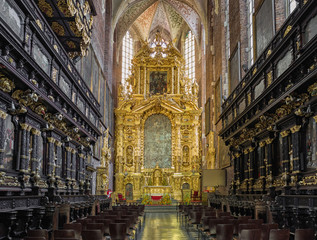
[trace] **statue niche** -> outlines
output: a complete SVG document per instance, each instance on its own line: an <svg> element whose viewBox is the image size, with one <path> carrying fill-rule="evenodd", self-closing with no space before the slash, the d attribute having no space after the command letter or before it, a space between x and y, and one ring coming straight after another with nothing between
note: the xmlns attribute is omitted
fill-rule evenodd
<svg viewBox="0 0 317 240"><path fill-rule="evenodd" d="M132 164L133 166L133 148L132 146L128 146L126 149L126 161L127 165L131 166Z"/></svg>
<svg viewBox="0 0 317 240"><path fill-rule="evenodd" d="M159 167L158 164L157 164L153 173L153 182L154 186L161 186L162 184L162 178L163 180L162 175L163 177L162 171Z"/></svg>
<svg viewBox="0 0 317 240"><path fill-rule="evenodd" d="M186 145L183 147L183 164L184 166L188 166L190 161L189 147Z"/></svg>

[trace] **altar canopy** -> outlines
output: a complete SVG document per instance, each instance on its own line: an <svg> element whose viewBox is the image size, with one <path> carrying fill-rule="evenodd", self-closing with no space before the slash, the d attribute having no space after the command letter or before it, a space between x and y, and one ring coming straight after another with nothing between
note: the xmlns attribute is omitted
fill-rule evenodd
<svg viewBox="0 0 317 240"><path fill-rule="evenodd" d="M115 111L116 117L115 193L127 194L126 189L132 185L133 200L139 200L145 193L155 197L164 194L169 194L173 199L181 200L182 196L181 186L188 183L190 189L200 191L201 141L201 110L198 106L198 85L196 81L187 77L184 68L185 63L181 54L172 44L164 41L161 37L158 32L154 42L144 44L132 60L131 76L118 87L118 106Z"/></svg>
<svg viewBox="0 0 317 240"><path fill-rule="evenodd" d="M169 119L165 116L161 114L156 114L151 116L146 120L144 130L144 168L154 168L157 163L159 167L164 168L171 168L171 160L172 156L171 151L171 147L172 143L171 138L171 123Z"/></svg>

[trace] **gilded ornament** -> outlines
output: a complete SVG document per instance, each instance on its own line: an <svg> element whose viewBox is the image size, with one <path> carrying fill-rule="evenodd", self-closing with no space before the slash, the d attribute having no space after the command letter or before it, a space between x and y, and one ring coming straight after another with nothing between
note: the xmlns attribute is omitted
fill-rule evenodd
<svg viewBox="0 0 317 240"><path fill-rule="evenodd" d="M308 91L311 96L316 96L317 94L317 83L316 81L313 85L309 86Z"/></svg>
<svg viewBox="0 0 317 240"><path fill-rule="evenodd" d="M255 75L257 71L257 68L255 67L252 72L252 75Z"/></svg>
<svg viewBox="0 0 317 240"><path fill-rule="evenodd" d="M11 92L15 87L15 86L14 82L1 73L0 74L0 89L5 92Z"/></svg>
<svg viewBox="0 0 317 240"><path fill-rule="evenodd" d="M269 138L265 140L266 144L268 144L268 145L272 143L274 140L274 138Z"/></svg>
<svg viewBox="0 0 317 240"><path fill-rule="evenodd" d="M270 86L271 85L273 76L272 75L272 71L270 71L267 75L267 85Z"/></svg>
<svg viewBox="0 0 317 240"><path fill-rule="evenodd" d="M56 84L57 82L57 75L58 71L54 66L52 69L52 79Z"/></svg>
<svg viewBox="0 0 317 240"><path fill-rule="evenodd" d="M265 143L267 142L263 141L259 143L259 145L261 148L265 146L267 144Z"/></svg>
<svg viewBox="0 0 317 240"><path fill-rule="evenodd" d="M6 119L6 118L8 114L1 110L0 111L0 118L5 119Z"/></svg>
<svg viewBox="0 0 317 240"><path fill-rule="evenodd" d="M57 0L57 5L60 11L61 12L62 12L65 17L70 17L74 16L74 12L76 12L76 9L74 5L73 6L73 1L71 0L67 0L67 2L64 0L59 0L58 2Z"/></svg>
<svg viewBox="0 0 317 240"><path fill-rule="evenodd" d="M267 58L272 54L272 50L270 48L267 53L266 58Z"/></svg>
<svg viewBox="0 0 317 240"><path fill-rule="evenodd" d="M81 31L76 27L76 23L74 22L69 22L69 25L71 30L74 34L76 37L81 37Z"/></svg>
<svg viewBox="0 0 317 240"><path fill-rule="evenodd" d="M39 106L35 107L34 111L39 115L45 115L47 110L47 108L43 105L37 105Z"/></svg>
<svg viewBox="0 0 317 240"><path fill-rule="evenodd" d="M284 37L292 30L292 26L290 24L286 29L283 36Z"/></svg>
<svg viewBox="0 0 317 240"><path fill-rule="evenodd" d="M251 103L251 102L252 96L251 98L252 94L250 91L247 96L248 101L248 105L252 104Z"/></svg>
<svg viewBox="0 0 317 240"><path fill-rule="evenodd" d="M66 41L67 46L72 49L76 49L77 47L73 41Z"/></svg>
<svg viewBox="0 0 317 240"><path fill-rule="evenodd" d="M290 132L289 130L285 130L280 133L280 134L283 138L288 136Z"/></svg>
<svg viewBox="0 0 317 240"><path fill-rule="evenodd" d="M36 21L36 22L38 26L39 26L42 31L43 31L43 27L41 22L38 18Z"/></svg>
<svg viewBox="0 0 317 240"><path fill-rule="evenodd" d="M59 53L59 50L57 45L55 43L53 46L56 52Z"/></svg>
<svg viewBox="0 0 317 240"><path fill-rule="evenodd" d="M41 131L37 129L33 128L32 130L32 134L39 136L41 135Z"/></svg>
<svg viewBox="0 0 317 240"><path fill-rule="evenodd" d="M65 31L64 27L57 22L52 22L51 26L53 30L56 34L60 36L64 36L65 35Z"/></svg>
<svg viewBox="0 0 317 240"><path fill-rule="evenodd" d="M301 125L296 125L290 128L290 129L292 133L296 133L297 132L301 129Z"/></svg>
<svg viewBox="0 0 317 240"><path fill-rule="evenodd" d="M39 0L38 3L38 5L41 11L47 15L49 17L53 17L53 10L50 4L48 3L44 0Z"/></svg>

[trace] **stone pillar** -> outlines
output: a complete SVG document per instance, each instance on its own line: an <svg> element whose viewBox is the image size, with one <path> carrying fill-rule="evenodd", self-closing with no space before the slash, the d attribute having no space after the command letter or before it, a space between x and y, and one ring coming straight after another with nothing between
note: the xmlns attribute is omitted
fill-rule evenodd
<svg viewBox="0 0 317 240"><path fill-rule="evenodd" d="M21 151L20 158L20 172L24 172L24 173L29 171L29 163L30 159L29 154L30 148L30 131L32 127L27 124L23 123L20 124L21 128L21 143L20 147Z"/></svg>
<svg viewBox="0 0 317 240"><path fill-rule="evenodd" d="M33 141L32 146L33 148L31 156L31 173L35 175L36 174L38 173L39 160L40 150L39 142L39 138L41 134L42 133L38 130L33 128L31 132L32 132Z"/></svg>
<svg viewBox="0 0 317 240"><path fill-rule="evenodd" d="M4 151L5 135L5 120L8 115L4 112L1 109L0 111L0 142L0 168L4 168L3 161L4 155Z"/></svg>
<svg viewBox="0 0 317 240"><path fill-rule="evenodd" d="M55 142L56 148L56 160L55 173L55 177L59 179L60 177L61 179L62 169L62 147L61 149L62 143L56 140Z"/></svg>
<svg viewBox="0 0 317 240"><path fill-rule="evenodd" d="M290 172L290 160L289 149L289 145L288 136L290 132L289 130L285 130L280 133L282 137L282 158L283 172L288 173Z"/></svg>
<svg viewBox="0 0 317 240"><path fill-rule="evenodd" d="M291 148L292 154L292 160L290 163L292 173L300 173L301 168L303 168L304 166L301 167L300 164L300 158L299 154L300 148L300 133L301 125L295 125L290 129L292 134L292 150Z"/></svg>

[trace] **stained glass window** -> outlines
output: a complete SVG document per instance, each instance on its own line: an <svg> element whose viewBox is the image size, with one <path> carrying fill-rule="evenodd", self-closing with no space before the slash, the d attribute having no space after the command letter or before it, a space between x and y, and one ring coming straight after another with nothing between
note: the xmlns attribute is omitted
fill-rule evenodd
<svg viewBox="0 0 317 240"><path fill-rule="evenodd" d="M123 39L122 48L122 82L124 83L126 79L130 76L131 72L131 63L133 56L133 40L129 32L127 32Z"/></svg>
<svg viewBox="0 0 317 240"><path fill-rule="evenodd" d="M185 60L185 67L187 75L190 79L194 80L195 78L195 40L194 36L191 31L189 31L186 37L185 44L184 52Z"/></svg>

